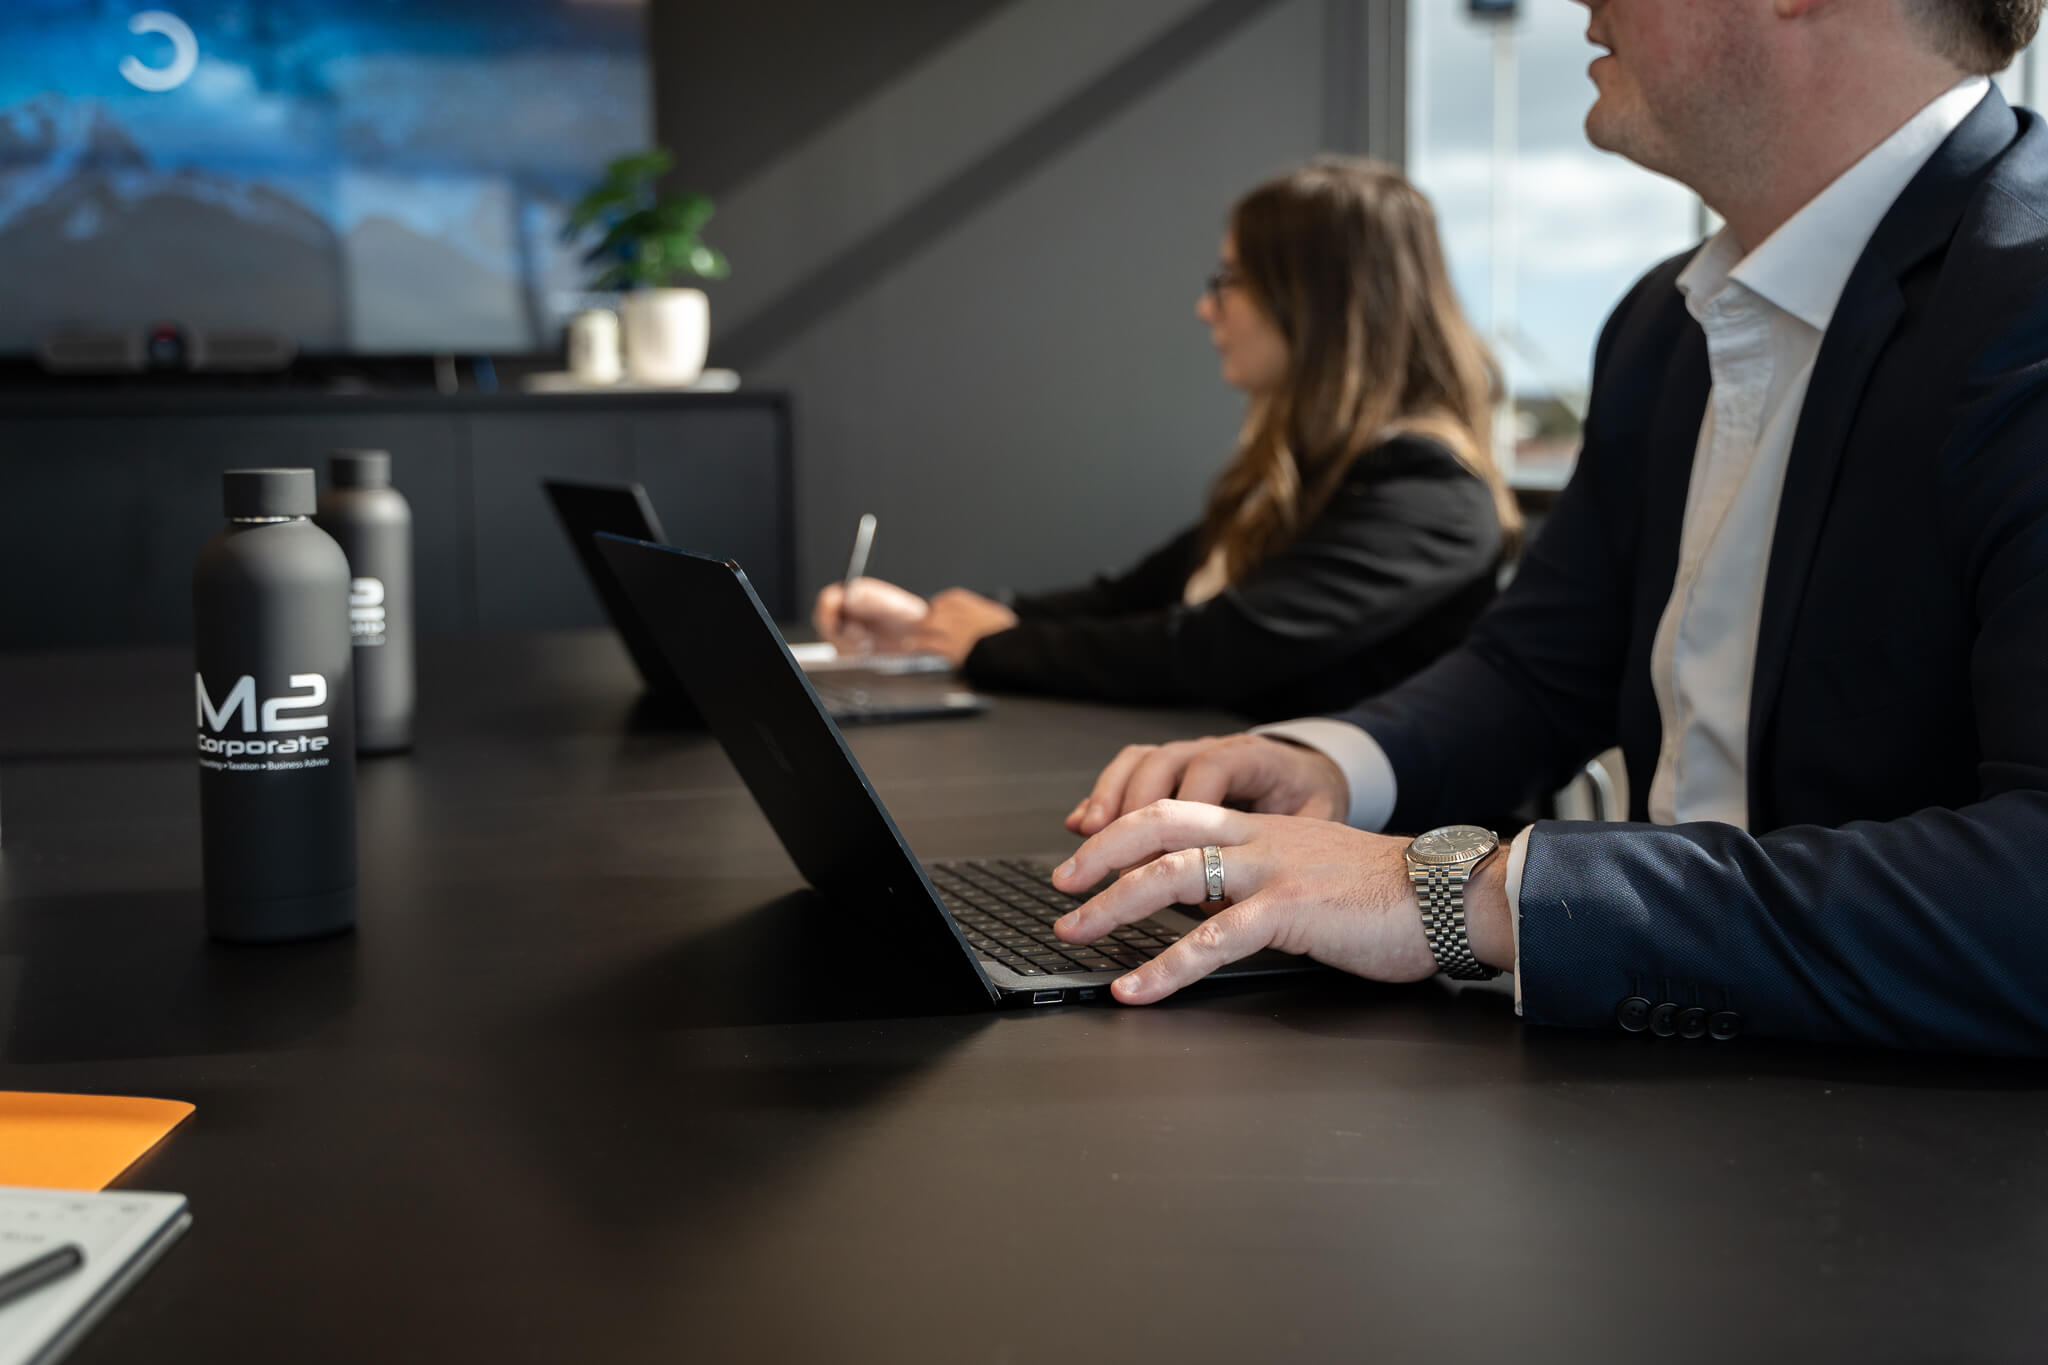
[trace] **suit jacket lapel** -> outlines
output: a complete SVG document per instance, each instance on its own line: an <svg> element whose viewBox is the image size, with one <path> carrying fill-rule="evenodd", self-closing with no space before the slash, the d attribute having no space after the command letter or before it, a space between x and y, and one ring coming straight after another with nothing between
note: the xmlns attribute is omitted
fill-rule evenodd
<svg viewBox="0 0 2048 1365"><path fill-rule="evenodd" d="M1904 310L1897 282L1885 265L1867 252L1852 274L1819 351L1786 466L1769 559L1756 648L1747 743L1750 827L1770 816L1759 808L1761 743L1781 684L1810 567L1823 527L1844 443L1871 371Z"/></svg>
<svg viewBox="0 0 2048 1365"><path fill-rule="evenodd" d="M1650 460L1644 476L1643 536L1636 604L1642 638L1651 638L1673 590L1691 474L1711 385L1704 331L1688 315L1662 379L1650 432Z"/></svg>
<svg viewBox="0 0 2048 1365"><path fill-rule="evenodd" d="M1814 554L1820 540L1844 447L1872 370L1905 311L1898 277L1950 239L1962 212L1969 185L2011 141L2018 125L1995 86L1921 170L1882 220L1844 288L1818 354L1788 458L1768 566L1753 675L1747 747L1750 822L1753 829L1771 822L1762 770L1762 744L1781 685Z"/></svg>

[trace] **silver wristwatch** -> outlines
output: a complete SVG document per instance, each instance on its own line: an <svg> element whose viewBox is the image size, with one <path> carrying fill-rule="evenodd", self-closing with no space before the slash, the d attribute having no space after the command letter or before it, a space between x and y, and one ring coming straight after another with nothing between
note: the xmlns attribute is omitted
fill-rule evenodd
<svg viewBox="0 0 2048 1365"><path fill-rule="evenodd" d="M1432 830L1413 839L1405 851L1410 879L1418 898L1426 938L1441 972L1457 980L1484 980L1499 975L1498 969L1481 964L1472 953L1465 916L1464 893L1470 874L1500 847L1496 833L1473 825L1451 825Z"/></svg>

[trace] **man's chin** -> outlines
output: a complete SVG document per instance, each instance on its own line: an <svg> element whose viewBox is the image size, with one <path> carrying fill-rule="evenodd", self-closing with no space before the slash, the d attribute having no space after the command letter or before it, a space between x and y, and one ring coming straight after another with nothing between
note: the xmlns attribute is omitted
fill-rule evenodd
<svg viewBox="0 0 2048 1365"><path fill-rule="evenodd" d="M1616 116L1615 112L1608 107L1607 100L1603 97L1597 100L1585 117L1584 130L1588 141L1598 149L1625 155L1626 140L1619 125L1621 121Z"/></svg>
<svg viewBox="0 0 2048 1365"><path fill-rule="evenodd" d="M1602 96L1589 111L1584 121L1584 130L1588 140L1595 148L1618 155L1642 165L1651 166L1650 141L1643 136L1640 122L1615 106L1610 97Z"/></svg>

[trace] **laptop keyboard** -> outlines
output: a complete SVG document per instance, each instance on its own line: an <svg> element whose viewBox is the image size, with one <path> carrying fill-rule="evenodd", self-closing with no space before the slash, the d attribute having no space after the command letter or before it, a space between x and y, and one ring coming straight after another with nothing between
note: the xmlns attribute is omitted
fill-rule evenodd
<svg viewBox="0 0 2048 1365"><path fill-rule="evenodd" d="M1021 860L976 859L927 864L928 874L969 944L984 958L995 961L1024 977L1130 969L1144 963L1179 937L1179 931L1150 918L1121 927L1087 947L1063 942L1053 932L1051 923L1083 901L1060 892L1049 884L1050 867Z"/></svg>

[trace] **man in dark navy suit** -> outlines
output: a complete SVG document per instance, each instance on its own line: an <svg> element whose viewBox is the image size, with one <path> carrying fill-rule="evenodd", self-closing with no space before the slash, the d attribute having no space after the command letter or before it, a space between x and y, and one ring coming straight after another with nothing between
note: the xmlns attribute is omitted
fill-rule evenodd
<svg viewBox="0 0 2048 1365"><path fill-rule="evenodd" d="M1074 890L1135 867L1062 922L1062 935L1084 941L1174 901L1218 906L1205 926L1115 984L1125 1003L1153 1002L1224 962L1272 945L1385 981L1515 971L1518 1006L1529 1021L1708 1039L1751 1033L1996 1052L2048 1053L2048 126L2006 103L1988 81L2033 37L2043 0L1585 0L1596 46L1591 141L1692 186L1727 222L1702 248L1651 270L1619 305L1602 334L1578 471L1514 582L1463 647L1398 690L1344 714L1221 739L1124 750L1068 822L1090 838L1055 880ZM1538 822L1504 845L1480 822L1561 785L1589 756L1618 743L1632 779L1631 824Z"/></svg>

